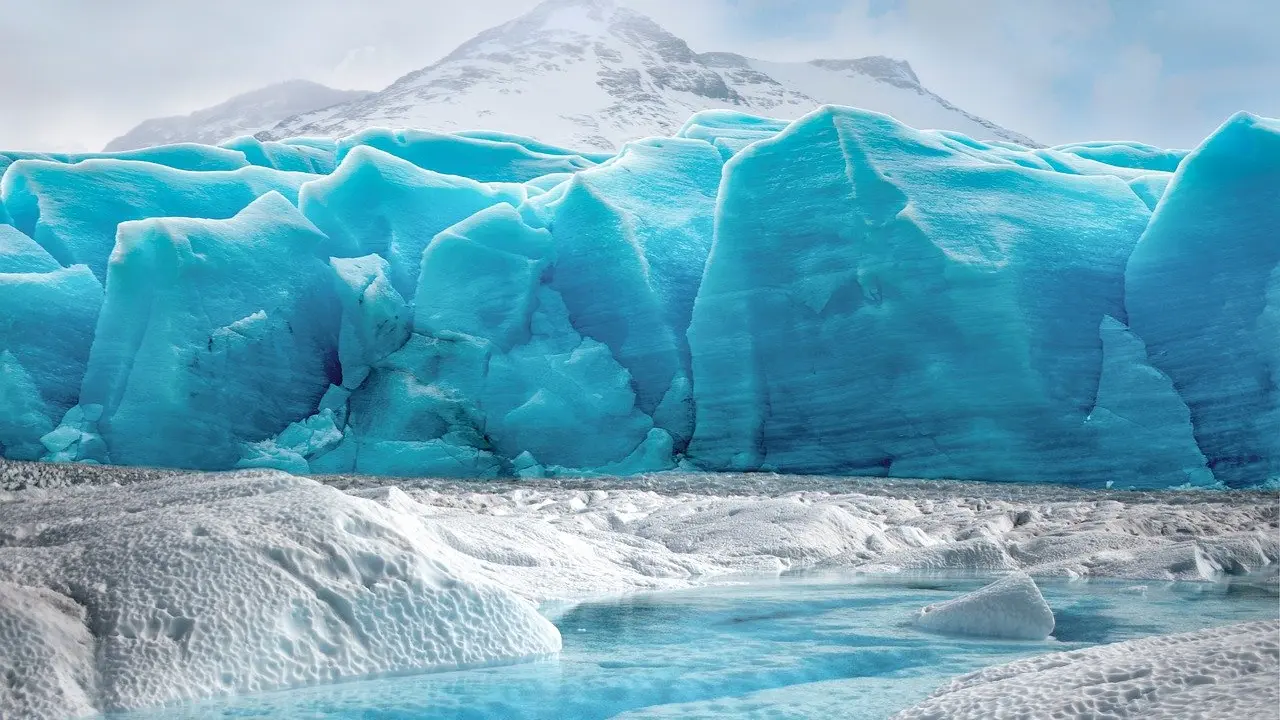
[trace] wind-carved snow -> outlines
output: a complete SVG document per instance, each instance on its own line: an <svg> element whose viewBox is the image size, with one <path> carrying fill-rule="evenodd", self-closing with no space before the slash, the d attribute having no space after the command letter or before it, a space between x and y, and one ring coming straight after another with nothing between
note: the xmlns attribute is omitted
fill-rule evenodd
<svg viewBox="0 0 1280 720"><path fill-rule="evenodd" d="M122 485L90 485L0 493L0 598L19 597L0 606L0 655L18 676L20 691L0 696L3 717L65 718L89 708L109 710L361 677L517 660L556 652L561 638L532 603L699 585L738 575L815 568L884 572L913 570L1024 570L1036 576L1204 580L1274 571L1280 552L1275 505L1252 493L1098 493L1049 488L1008 493L1007 487L942 483L888 483L737 476L661 475L619 483L527 481L481 485L423 481L398 489L373 478L335 478L347 491L277 472L252 471L225 475L183 475ZM132 480L131 470L110 470L84 475L76 467L0 465L6 478L33 473Z"/></svg>
<svg viewBox="0 0 1280 720"><path fill-rule="evenodd" d="M68 718L90 710L112 711L236 692L253 692L390 673L444 669L545 656L560 650L560 634L530 603L466 570L472 562L427 535L418 519L302 478L271 472L230 477L207 476L121 488L101 486L64 494L23 496L5 504L0 535L0 658L14 677L0 688L0 717Z"/></svg>
<svg viewBox="0 0 1280 720"><path fill-rule="evenodd" d="M896 715L895 720L985 720L996 718L1140 718L1144 720L1237 719L1273 717L1280 702L1280 621L1262 621L1169 636L1147 638L1069 652L1044 655L986 669L958 678L937 691L931 698Z"/></svg>
<svg viewBox="0 0 1280 720"><path fill-rule="evenodd" d="M822 104L847 104L887 113L909 124L966 133L980 139L1006 140L1034 147L1034 141L959 109L923 87L907 63L882 57L790 63L765 62L730 53L699 53L649 18L611 0L547 0L526 15L478 34L436 64L410 73L375 95L318 111L301 113L260 134L264 139L306 135L340 136L379 126L453 131L478 128L523 134L566 146L614 149L635 138L674 134L692 112L725 108L792 120Z"/></svg>
<svg viewBox="0 0 1280 720"><path fill-rule="evenodd" d="M94 713L97 692L93 637L85 624L84 609L67 597L51 590L0 581L0 666L4 673L0 688L0 717L71 718Z"/></svg>

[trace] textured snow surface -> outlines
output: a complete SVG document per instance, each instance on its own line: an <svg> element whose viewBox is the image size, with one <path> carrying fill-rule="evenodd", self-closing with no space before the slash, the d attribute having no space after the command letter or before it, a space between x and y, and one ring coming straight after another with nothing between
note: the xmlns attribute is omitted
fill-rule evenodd
<svg viewBox="0 0 1280 720"><path fill-rule="evenodd" d="M923 608L913 621L918 627L940 633L981 637L1033 640L1043 640L1053 632L1054 618L1050 608L1033 580L1026 573L1017 572L981 589L952 600Z"/></svg>
<svg viewBox="0 0 1280 720"><path fill-rule="evenodd" d="M801 479L760 480L744 476L656 476L637 489L619 488L617 482L565 487L555 483L518 483L492 489L429 483L394 493L414 513L439 518L453 548L490 562L485 571L496 580L536 599L684 586L702 577L744 572L772 573L809 567L884 572L944 570L1024 571L1034 576L1127 578L1153 580L1210 580L1233 574L1273 572L1280 557L1280 508L1274 494L1215 495L1198 492L1173 495L1118 493L1021 494L1001 488L976 485L859 482L847 491L831 489L849 481L817 480L819 490L808 490ZM356 489L352 493L383 495L386 489ZM681 490L679 479L692 480L689 490Z"/></svg>
<svg viewBox="0 0 1280 720"><path fill-rule="evenodd" d="M823 104L853 105L889 114L910 125L961 132L978 138L1034 145L1030 139L962 110L926 89L906 62L883 57L786 63L765 62L727 52L695 53L685 42L643 15L613 0L546 0L525 15L482 32L433 65L410 72L380 92L331 107L300 112L259 135L275 139L303 135L346 136L373 127L410 128L450 131L475 129L531 135L545 142L613 151L636 138L674 134L692 112L725 109L794 119ZM1148 159L1142 152L1072 150L1080 155ZM1159 166L1160 157L1152 154L1146 165Z"/></svg>
<svg viewBox="0 0 1280 720"><path fill-rule="evenodd" d="M94 486L53 494L30 490L3 505L0 545L0 656L16 676L0 687L0 717L66 718L94 708L104 711L147 706L233 692L250 692L366 676L512 661L559 651L560 634L531 604L469 571L470 562L426 532L420 519L305 479L270 472L229 477L199 476L126 487Z"/></svg>
<svg viewBox="0 0 1280 720"><path fill-rule="evenodd" d="M573 601L640 590L682 588L747 574L836 567L876 573L921 570L1025 571L1035 576L1114 577L1148 580L1213 580L1229 575L1274 573L1280 553L1277 499L1265 493L1110 493L960 484L737 476L661 475L627 481L525 481L482 485L426 481L398 488L367 477L330 479L345 490L269 470L150 479L118 471L82 475L74 466L0 465L7 478L52 474L131 483L24 490L0 494L0 594L18 599L0 606L0 657L14 657L19 681L0 709L4 717L65 717L88 707L107 710L382 674L515 660L557 651L560 637L532 603L556 600ZM1030 605L1026 596L1015 605L991 590L998 602L968 602L985 611ZM1016 595L1026 581L1006 580ZM1033 626L1026 618L999 628Z"/></svg>
<svg viewBox="0 0 1280 720"><path fill-rule="evenodd" d="M94 640L86 624L84 609L65 596L44 588L36 588L0 581L0 668L4 668L4 682L0 684L0 716L18 718L69 718L92 714L95 708L97 678L94 663Z"/></svg>
<svg viewBox="0 0 1280 720"><path fill-rule="evenodd" d="M0 177L0 301L0 404L0 451L5 457L209 469L269 466L294 472L460 477L622 475L682 468L1046 482L1117 488L1248 487L1280 482L1279 294L1280 124L1241 112L1190 153L1119 142L1039 150L908 127L886 115L829 105L791 123L721 109L696 113L671 137L636 140L612 157L491 130L458 134L373 128L342 139L236 140L198 160L187 145L136 152L126 157L19 158Z"/></svg>
<svg viewBox="0 0 1280 720"><path fill-rule="evenodd" d="M1068 719L1077 718L1167 720L1270 718L1280 705L1280 622L1268 621L1242 624L1177 635L1147 638L1063 653L1045 655L990 668L957 679L940 689L928 700L895 716L896 720L1000 720L1018 718Z"/></svg>

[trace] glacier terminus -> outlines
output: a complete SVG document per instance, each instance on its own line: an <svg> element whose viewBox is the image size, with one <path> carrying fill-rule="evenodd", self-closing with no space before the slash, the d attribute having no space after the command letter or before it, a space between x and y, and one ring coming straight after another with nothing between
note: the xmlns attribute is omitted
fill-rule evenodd
<svg viewBox="0 0 1280 720"><path fill-rule="evenodd" d="M505 133L368 129L343 138L237 139L219 146L177 145L88 156L0 155L0 348L0 448L6 458L206 469L276 468L298 473L470 477L632 474L675 469L1053 482L1122 488L1262 486L1280 479L1280 365L1276 298L1280 296L1280 123L1244 113L1231 117L1196 149L1176 152L1123 141L1038 148L907 126L884 114L825 105L793 122L712 109L695 114L673 136L631 141L616 153L567 149Z"/></svg>

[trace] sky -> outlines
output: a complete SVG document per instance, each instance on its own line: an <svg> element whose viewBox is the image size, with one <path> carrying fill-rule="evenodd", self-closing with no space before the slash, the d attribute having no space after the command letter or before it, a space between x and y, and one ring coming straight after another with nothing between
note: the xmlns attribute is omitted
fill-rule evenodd
<svg viewBox="0 0 1280 720"><path fill-rule="evenodd" d="M962 108L1047 144L1100 139L1133 139L1170 147L1192 147L1237 109L1280 117L1280 3L1276 0L624 0L688 42L697 51L730 51L763 59L783 61L887 55L909 61L924 86ZM0 148L60 151L96 150L146 118L187 113L275 82L301 77L343 88L378 90L408 71L430 64L476 33L531 9L538 0L31 0L0 0Z"/></svg>

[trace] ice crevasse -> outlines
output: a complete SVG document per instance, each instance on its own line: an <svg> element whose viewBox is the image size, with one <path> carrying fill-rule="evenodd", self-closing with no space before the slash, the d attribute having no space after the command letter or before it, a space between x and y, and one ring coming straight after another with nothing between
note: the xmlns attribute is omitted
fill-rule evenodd
<svg viewBox="0 0 1280 720"><path fill-rule="evenodd" d="M221 147L179 146L92 157L0 153L0 449L6 457L201 468L274 467L296 472L478 477L572 473L631 474L675 467L1071 483L1122 487L1255 486L1280 480L1280 123L1241 112L1190 152L1114 142L1032 149L904 126L886 115L826 106L791 124L719 110L696 114L674 137L638 140L610 158L492 132L450 134L376 129L338 140L232 141Z"/></svg>

